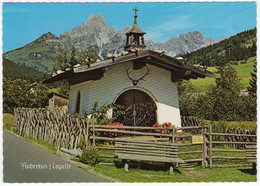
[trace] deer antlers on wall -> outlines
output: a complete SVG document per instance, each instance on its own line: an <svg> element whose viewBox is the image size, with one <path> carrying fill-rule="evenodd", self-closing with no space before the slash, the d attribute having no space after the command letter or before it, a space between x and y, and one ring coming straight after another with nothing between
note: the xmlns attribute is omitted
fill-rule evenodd
<svg viewBox="0 0 260 186"><path fill-rule="evenodd" d="M129 76L130 74L129 69L127 66L126 71L127 77L131 80L134 86L135 86L139 83L140 84L139 80L140 81L141 80L145 80L144 77L148 75L150 72L150 70L146 65L147 71L143 76L138 79L134 79Z"/></svg>

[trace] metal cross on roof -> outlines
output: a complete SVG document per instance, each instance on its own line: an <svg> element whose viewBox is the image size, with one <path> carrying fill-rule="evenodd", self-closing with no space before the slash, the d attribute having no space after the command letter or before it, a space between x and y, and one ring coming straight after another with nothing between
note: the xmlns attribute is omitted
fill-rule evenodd
<svg viewBox="0 0 260 186"><path fill-rule="evenodd" d="M136 12L135 13L136 15L137 11L139 11L137 8L136 6L135 9L132 10Z"/></svg>

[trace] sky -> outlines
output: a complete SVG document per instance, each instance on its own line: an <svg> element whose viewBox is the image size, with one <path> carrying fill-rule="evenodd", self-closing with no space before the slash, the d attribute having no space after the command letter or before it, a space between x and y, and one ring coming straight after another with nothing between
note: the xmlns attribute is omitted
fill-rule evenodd
<svg viewBox="0 0 260 186"><path fill-rule="evenodd" d="M3 53L23 46L35 40L43 34L50 32L58 36L66 31L69 31L87 21L88 17L92 14L96 14L101 13L105 18L105 22L107 26L111 26L117 30L121 30L127 25L132 26L134 21L133 17L134 13L133 9L136 5L139 10L137 19L139 28L146 33L146 37L157 42L165 42L174 37L178 37L180 34L195 31L200 31L204 38L210 38L217 40L223 37L229 37L245 30L256 28L256 2L208 2L204 3L196 2L172 2L168 3L164 2L154 3L150 2L118 3L9 3L5 2L2 7L3 29Z"/></svg>

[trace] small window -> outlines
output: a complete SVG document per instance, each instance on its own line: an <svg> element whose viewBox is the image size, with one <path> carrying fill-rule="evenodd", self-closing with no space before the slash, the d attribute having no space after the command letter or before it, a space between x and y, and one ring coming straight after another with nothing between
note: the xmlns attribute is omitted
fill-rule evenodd
<svg viewBox="0 0 260 186"><path fill-rule="evenodd" d="M76 109L76 113L80 113L80 105L81 95L79 91L77 94L77 98Z"/></svg>

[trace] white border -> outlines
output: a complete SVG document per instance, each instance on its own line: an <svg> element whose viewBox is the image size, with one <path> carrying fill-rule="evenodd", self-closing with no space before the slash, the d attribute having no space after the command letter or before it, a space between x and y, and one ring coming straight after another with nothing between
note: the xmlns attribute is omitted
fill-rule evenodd
<svg viewBox="0 0 260 186"><path fill-rule="evenodd" d="M0 11L1 15L0 20L3 24L2 19L2 11L3 3L6 2L18 2L16 3L21 2L43 3L47 3L58 2L63 3L75 2L73 3L80 2L116 2L169 2L256 2L257 4L257 39L259 35L259 29L258 31L259 26L258 19L259 21L259 16L258 12L260 12L260 10L258 0L235 0L231 1L225 0L204 1L200 0L183 0L179 1L175 0L176 1L167 0L169 1L159 0L133 0L129 1L115 0L109 1L111 0L77 0L75 1L69 0L18 0L2 0L1 5ZM221 182L213 183L209 182L205 183L159 183L160 184L167 185L186 185L184 186L191 185L220 185L218 184L225 185L246 185L257 185L259 181L260 177L259 175L260 167L259 162L257 166L258 171L257 178L258 181L254 183L246 183L242 182L238 183L227 183ZM48 185L69 185L67 186L76 185L86 185L84 184L91 185L130 185L130 183L54 183L48 183ZM1 163L0 166L0 172L1 170L0 177L1 181L0 182L3 185L16 185L18 184L13 184L3 183L3 163ZM3 139L1 136L0 140L1 144L0 150L1 152L0 161L3 162L3 150L2 152L3 144ZM0 27L1 31L0 32L0 38L1 44L0 49L2 55L2 49L3 44L2 37L3 37L2 32L2 26L3 26L1 23ZM2 105L0 108L0 115L1 121L3 121L2 112ZM0 135L3 136L3 127L1 124ZM257 50L257 61L259 61L259 50ZM260 47L260 43L259 39L258 38L257 44L258 48ZM2 88L2 75L1 75L0 80L0 84ZM151 183L142 183L142 185L151 185ZM257 86L260 87L260 81L257 81ZM256 68L260 69L260 64L258 63ZM1 89L0 93L1 99L2 101L2 89ZM258 98L257 101L257 105L260 105L260 102ZM43 183L37 183L37 185L46 185ZM257 118L259 118L260 114L258 111L257 114ZM0 66L1 74L2 72L2 65ZM153 183L153 185L157 185L159 184L158 183ZM2 64L2 57L0 58L1 64ZM258 129L258 137L260 133ZM259 148L258 149L258 155L260 151ZM258 147L260 142L258 140ZM23 183L23 185L28 185L25 183ZM30 184L34 186L35 183ZM259 90L256 92L259 93ZM257 123L258 125L258 120ZM138 185L140 184L139 182Z"/></svg>

